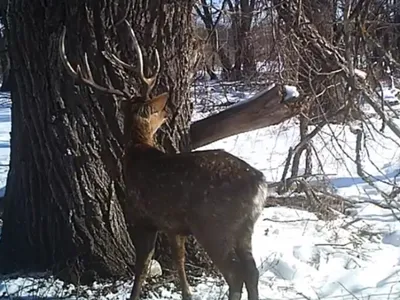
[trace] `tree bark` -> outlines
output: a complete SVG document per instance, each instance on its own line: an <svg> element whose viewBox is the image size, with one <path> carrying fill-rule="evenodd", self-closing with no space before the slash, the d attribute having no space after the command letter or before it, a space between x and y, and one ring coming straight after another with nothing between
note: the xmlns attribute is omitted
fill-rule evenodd
<svg viewBox="0 0 400 300"><path fill-rule="evenodd" d="M2 81L0 89L0 92L9 92L11 89L12 79L12 75L10 71L10 65L9 58L7 50L8 47L6 34L4 30L2 30L0 38L0 62L1 70L2 76L1 74ZM7 1L0 0L0 20L1 24L6 25L6 21L5 17L7 5Z"/></svg>
<svg viewBox="0 0 400 300"><path fill-rule="evenodd" d="M284 86L277 85L271 89L264 90L248 100L233 106L219 113L193 123L190 128L190 134L193 150L223 138L261 128L278 124L298 114L301 108L302 103L297 101L296 102L284 101Z"/></svg>
<svg viewBox="0 0 400 300"><path fill-rule="evenodd" d="M67 27L66 49L73 67L82 62L86 51L95 81L105 86L111 82L115 88L131 87L132 93L137 94L139 82L135 75L125 79L119 71L114 70L101 54L102 50L110 50L126 61L132 61L134 52L123 30L114 25L125 17L131 23L146 55L148 49L157 47L160 54L162 68L156 92L170 91L169 109L173 116L165 130L158 135L158 140L166 151L189 151L188 125L191 113L188 99L191 46L191 1L156 0L120 1L105 0L91 1L74 0L37 2L26 0L11 0L9 4L8 19L9 53L15 82L12 92L12 121L10 169L6 189L1 246L3 256L7 258L6 270L26 269L39 271L52 268L61 279L76 283L90 283L93 279L119 277L130 274L134 261L134 250L128 236L120 202L125 196L121 168L122 142L122 115L115 98L92 91L88 88L74 83L62 66L58 53L58 41L63 25ZM189 262L197 263L199 247L193 244L188 247ZM160 242L159 249L165 250L165 242Z"/></svg>

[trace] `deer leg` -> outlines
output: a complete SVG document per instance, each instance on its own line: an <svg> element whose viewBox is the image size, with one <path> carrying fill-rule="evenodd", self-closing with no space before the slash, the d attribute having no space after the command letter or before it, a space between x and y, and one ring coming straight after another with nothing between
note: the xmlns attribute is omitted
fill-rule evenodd
<svg viewBox="0 0 400 300"><path fill-rule="evenodd" d="M182 291L182 296L183 300L188 300L192 299L192 295L190 289L187 279L184 265L185 261L185 245L186 237L181 235L168 234L168 237L170 241L173 258L176 270L177 269L180 282L180 286Z"/></svg>
<svg viewBox="0 0 400 300"><path fill-rule="evenodd" d="M249 219L241 225L239 230L235 233L236 239L236 245L235 249L236 253L240 260L241 268L248 295L249 300L259 300L258 288L259 272L256 266L252 252L252 237L254 225L254 221Z"/></svg>
<svg viewBox="0 0 400 300"><path fill-rule="evenodd" d="M147 276L147 273L150 261L154 253L156 237L157 237L157 231L152 229L145 228L138 226L129 232L136 251L135 274L134 284L131 293L130 300L138 300L140 296L142 285Z"/></svg>
<svg viewBox="0 0 400 300"><path fill-rule="evenodd" d="M236 253L240 260L241 267L243 274L247 292L248 294L248 300L259 300L258 290L258 286L259 272L256 266L252 253L252 244L251 240L252 236L252 230L246 232L244 235L239 235L239 239L237 245L235 249Z"/></svg>
<svg viewBox="0 0 400 300"><path fill-rule="evenodd" d="M204 248L212 260L224 277L229 287L229 291L228 300L240 300L244 282L243 274L241 272L241 266L240 261L236 255L234 249L235 245L231 242L230 238L233 234L230 230L226 230L222 228L213 228L214 232L218 232L218 235L213 235L208 232L192 229L193 233L197 240Z"/></svg>
<svg viewBox="0 0 400 300"><path fill-rule="evenodd" d="M220 271L225 279L229 287L228 300L240 300L241 298L244 280L242 275L240 272L240 262L235 256L233 252L227 253L222 253L218 256L207 250L207 247L204 247L212 260L217 267Z"/></svg>
<svg viewBox="0 0 400 300"><path fill-rule="evenodd" d="M241 298L244 280L242 275L240 272L240 263L237 258L235 258L233 253L229 253L227 258L226 258L219 263L222 266L218 267L218 263L215 263L220 270L228 284L229 288L229 292L228 297L229 300L240 300ZM215 261L215 259L212 260Z"/></svg>

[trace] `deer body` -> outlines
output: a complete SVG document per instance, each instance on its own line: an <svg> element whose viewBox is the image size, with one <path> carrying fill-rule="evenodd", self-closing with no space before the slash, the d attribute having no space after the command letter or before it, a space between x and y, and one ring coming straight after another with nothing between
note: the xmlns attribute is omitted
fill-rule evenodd
<svg viewBox="0 0 400 300"><path fill-rule="evenodd" d="M267 188L263 174L242 160L222 150L197 151L188 153L168 154L154 148L152 136L154 129L151 123L139 117L132 120L135 128L124 156L124 176L127 189L127 199L123 208L131 236L137 252L136 275L131 300L139 299L141 286L145 278L147 268L153 254L158 230L166 233L171 243L173 256L179 274L183 298L190 299L191 295L184 268L185 240L186 235L193 234L223 274L229 285L229 300L239 300L244 282L251 300L258 300L258 272L253 258L251 241L254 225L262 210L266 197ZM166 101L160 98L148 101L150 106L153 102ZM155 127L159 125L161 121L155 121ZM149 112L157 110L149 108ZM141 128L140 134L136 131Z"/></svg>
<svg viewBox="0 0 400 300"><path fill-rule="evenodd" d="M163 231L184 235L191 234L199 228L204 228L208 226L207 221L219 226L226 226L234 230L247 218L257 219L264 203L264 178L262 173L252 167L242 160L224 151L215 150L176 154L166 154L154 148L133 147L127 151L124 166L126 170L125 175L129 200L127 200L127 209L134 220L138 217L142 217L148 220L157 228Z"/></svg>
<svg viewBox="0 0 400 300"><path fill-rule="evenodd" d="M138 55L139 75L145 85L143 96L135 99L127 91L103 87L94 82L86 57L84 61L88 78L84 77L79 66L76 71L68 62L65 52L64 41L66 32L65 27L60 39L59 48L61 59L69 74L94 89L126 98L123 111L125 119L124 126L125 139L123 163L124 176L127 196L122 205L130 236L136 250L135 278L130 300L139 300L142 285L146 277L149 263L154 252L157 234L160 230L166 233L171 244L171 251L179 276L183 299L187 300L192 298L184 267L185 255L185 236L192 234L203 247L223 275L229 286L229 300L240 300L244 283L250 300L258 300L258 272L252 253L252 236L254 225L262 210L266 197L267 187L263 174L239 158L221 150L198 151L187 153L172 154L164 153L154 146L154 135L166 119L165 105L168 97L166 93L153 98L149 97L160 67L158 54L156 51L156 73L153 77L145 78L143 70L143 58L135 35L129 24L125 20ZM112 55L105 56L114 65L119 65L126 69L133 70L131 66Z"/></svg>

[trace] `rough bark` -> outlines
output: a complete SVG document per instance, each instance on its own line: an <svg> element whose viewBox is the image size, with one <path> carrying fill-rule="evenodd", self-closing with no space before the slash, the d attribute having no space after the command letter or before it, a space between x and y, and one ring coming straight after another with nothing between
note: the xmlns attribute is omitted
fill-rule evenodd
<svg viewBox="0 0 400 300"><path fill-rule="evenodd" d="M9 58L7 50L8 46L7 43L7 39L5 30L1 30L0 37L0 64L1 68L0 72L2 73L1 77L2 81L0 89L0 92L9 92L11 89L12 75L10 72L10 65ZM7 1L3 0L0 0L0 20L1 24L5 25L6 21L5 17L7 5Z"/></svg>
<svg viewBox="0 0 400 300"><path fill-rule="evenodd" d="M237 105L235 105L219 113L193 123L190 128L190 135L193 149L197 148L221 139L230 136L269 126L278 124L298 114L301 108L301 102L284 102L284 86L277 85L271 89L268 89L257 94L252 98Z"/></svg>
<svg viewBox="0 0 400 300"><path fill-rule="evenodd" d="M3 92L10 91L11 86L10 85L11 82L10 77L11 79L10 68L9 59L7 51L7 41L5 36L2 32L0 38L0 69L2 82L1 84L0 91Z"/></svg>
<svg viewBox="0 0 400 300"><path fill-rule="evenodd" d="M87 52L95 81L103 85L111 83L117 88L131 87L132 93L138 93L138 81L134 76L124 79L120 72L114 70L101 54L102 50L117 51L121 58L133 62L134 52L126 39L123 29L115 28L114 24L126 16L136 31L143 48L157 47L162 61L161 74L156 92L170 90L169 108L173 115L166 130L159 135L159 141L167 151L184 151L188 149L188 124L191 114L188 99L189 83L187 74L190 70L191 34L191 1L154 0L122 1L103 0L93 1L59 1L34 2L27 0L10 0L8 15L9 52L16 85L12 88L12 122L10 170L7 183L1 244L2 253L7 260L8 271L18 269L40 270L53 268L62 279L74 282L89 282L99 277L118 277L130 274L134 259L134 250L127 233L120 202L124 197L124 185L121 175L122 135L122 115L115 98L95 92L81 85L76 85L63 68L58 55L58 40L63 24L67 27L66 53L74 66L83 59L83 53ZM188 247L189 260L196 264L199 248L193 244ZM165 249L165 242L161 242L159 249Z"/></svg>

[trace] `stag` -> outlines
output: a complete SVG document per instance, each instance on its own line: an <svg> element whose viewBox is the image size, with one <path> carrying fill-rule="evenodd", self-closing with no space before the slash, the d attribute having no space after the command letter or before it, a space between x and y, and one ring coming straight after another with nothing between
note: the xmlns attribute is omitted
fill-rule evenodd
<svg viewBox="0 0 400 300"><path fill-rule="evenodd" d="M144 76L143 56L135 34L129 23L125 21L133 47L137 54L137 66L129 65L112 54L105 55L109 63L118 68L137 71L144 88L140 97L135 97L123 90L103 86L94 82L86 55L83 61L84 73L79 65L74 69L68 61L65 51L65 26L60 38L59 49L62 63L70 75L80 82L102 92L118 96L124 100L124 133L125 137L123 163L124 177L127 198L123 201L122 206L130 237L136 249L135 278L130 300L139 300L142 285L146 277L149 264L155 249L155 243L158 232L164 232L168 237L171 247L173 260L178 272L183 299L187 300L192 298L184 267L185 259L185 240L188 235L193 235L202 246L224 277L229 286L229 300L240 300L244 283L250 300L258 300L258 280L259 274L252 253L252 236L254 225L262 210L266 197L267 187L263 174L244 161L222 150L197 151L177 154L165 153L155 146L154 135L167 119L166 107L168 92L151 98L151 91L155 84L160 68L160 58L155 49L156 62L154 76L148 77Z"/></svg>

